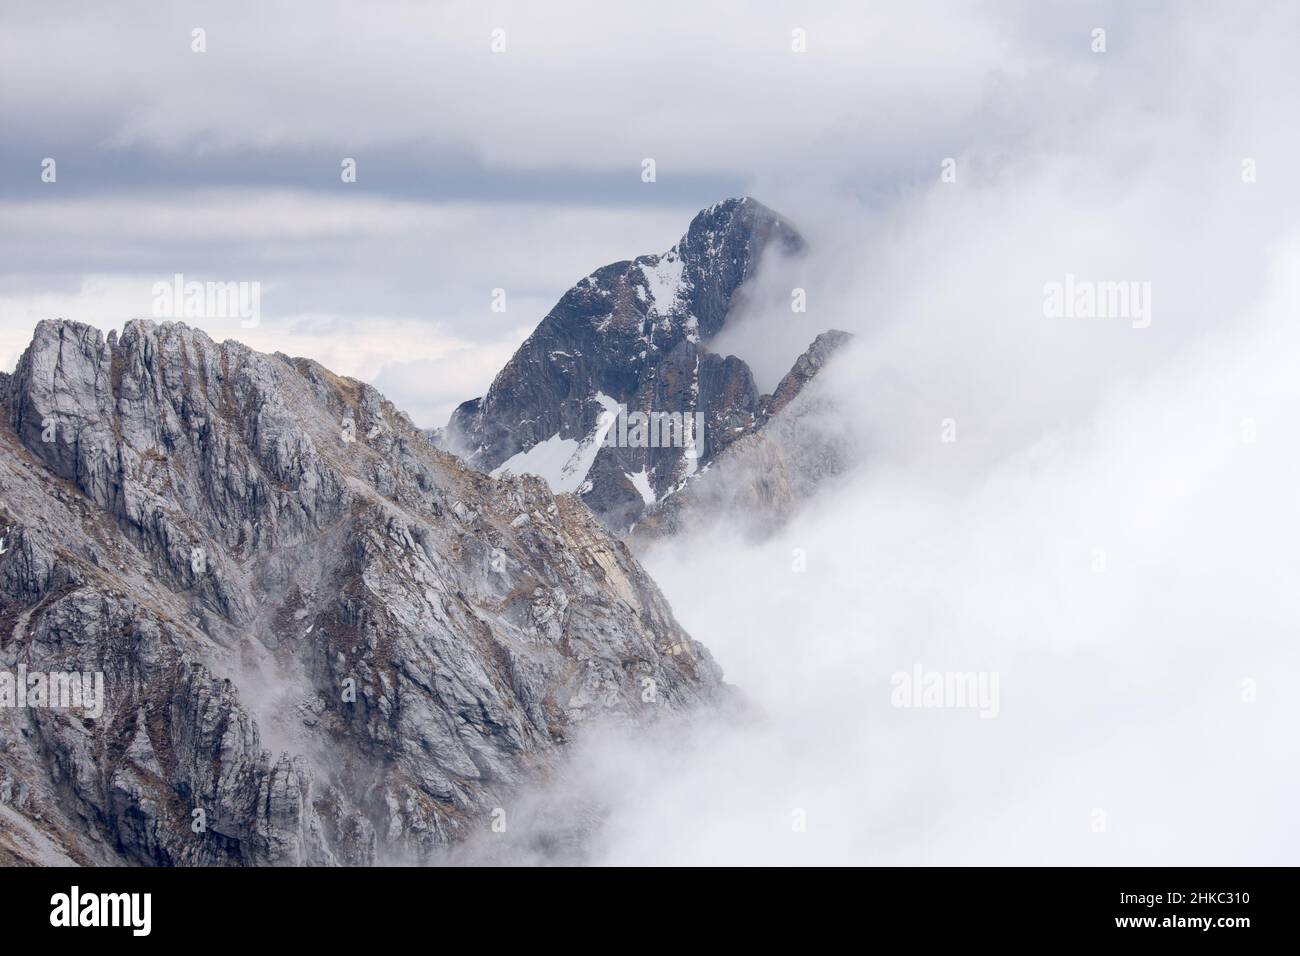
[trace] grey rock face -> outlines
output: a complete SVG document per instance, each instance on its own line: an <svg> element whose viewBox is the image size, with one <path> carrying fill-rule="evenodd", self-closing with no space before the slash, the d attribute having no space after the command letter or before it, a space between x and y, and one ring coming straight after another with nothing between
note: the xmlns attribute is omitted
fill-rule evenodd
<svg viewBox="0 0 1300 956"><path fill-rule="evenodd" d="M544 773L581 723L594 719L637 721L714 699L722 690L719 670L703 647L682 631L659 592L623 545L609 537L583 505L529 476L495 481L440 451L374 389L302 359L263 355L176 323L131 322L119 338L76 323L43 321L13 375L0 378L0 671L103 673L103 710L0 707L0 861L161 864L359 864L420 859L480 826L535 774Z"/></svg>

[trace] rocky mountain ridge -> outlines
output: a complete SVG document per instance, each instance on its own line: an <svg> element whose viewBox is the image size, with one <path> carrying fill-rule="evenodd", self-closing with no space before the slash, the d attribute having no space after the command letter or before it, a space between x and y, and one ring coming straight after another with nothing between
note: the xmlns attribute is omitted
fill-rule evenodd
<svg viewBox="0 0 1300 956"><path fill-rule="evenodd" d="M14 373L0 380L0 671L99 672L106 678L103 714L38 706L0 706L0 863L255 865L418 862L509 811L511 794L553 765L569 740L590 719L636 722L716 700L723 690L717 664L676 622L662 596L622 543L611 538L581 504L529 476L493 480L440 451L374 389L303 359L261 354L178 323L139 320L118 335L69 321L42 321Z"/></svg>

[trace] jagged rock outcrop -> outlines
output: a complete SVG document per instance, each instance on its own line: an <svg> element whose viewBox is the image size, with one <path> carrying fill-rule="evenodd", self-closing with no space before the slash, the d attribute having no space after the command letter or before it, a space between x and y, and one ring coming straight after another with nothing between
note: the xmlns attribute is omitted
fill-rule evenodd
<svg viewBox="0 0 1300 956"><path fill-rule="evenodd" d="M683 632L657 589L623 545L609 537L583 505L529 476L493 481L439 450L374 389L302 359L260 354L177 323L130 322L120 337L72 322L42 321L12 376L0 376L0 671L103 673L102 713L36 706L0 708L0 863L68 859L84 863L187 864L363 863L418 860L479 826L525 782L548 768L577 727L591 718L637 721L713 699L721 692L720 673L705 649Z"/></svg>
<svg viewBox="0 0 1300 956"><path fill-rule="evenodd" d="M781 527L823 484L841 474L858 453L855 434L838 401L815 378L852 340L850 333L834 330L820 334L762 404L756 425L735 440L689 482L660 502L633 526L626 538L639 551L657 540L677 535L689 527L699 529L723 520L733 529L758 540Z"/></svg>
<svg viewBox="0 0 1300 956"><path fill-rule="evenodd" d="M762 409L762 414L767 418L773 418L785 409L826 366L853 338L850 333L837 330L829 330L818 335L806 351L800 355L789 372L783 377Z"/></svg>

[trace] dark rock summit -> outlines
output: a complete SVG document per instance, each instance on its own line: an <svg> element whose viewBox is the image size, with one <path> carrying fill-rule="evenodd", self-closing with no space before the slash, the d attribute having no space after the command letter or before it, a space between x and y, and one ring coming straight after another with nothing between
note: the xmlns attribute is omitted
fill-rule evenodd
<svg viewBox="0 0 1300 956"><path fill-rule="evenodd" d="M728 199L698 213L682 238L669 252L603 266L568 291L499 373L485 396L463 403L435 439L479 469L496 475L529 473L543 477L554 491L578 494L608 528L623 533L694 479L732 443L762 427L821 366L815 362L791 371L773 397L760 394L748 365L740 358L711 352L708 343L720 332L743 295L742 288L769 252L788 256L802 252L805 243L794 228L756 200ZM637 412L656 422L647 432L637 431Z"/></svg>
<svg viewBox="0 0 1300 956"><path fill-rule="evenodd" d="M417 860L483 826L534 775L545 772L580 725L595 718L630 722L711 700L721 689L719 671L704 648L685 634L637 562L574 498L557 497L536 477L491 480L437 449L374 389L302 359L260 354L176 323L130 322L120 337L75 322L42 321L12 376L0 377L0 671L101 673L105 682L101 713L33 704L0 707L0 862L176 864L349 864ZM690 307L660 313L654 337L670 351L686 341L688 319L716 324L746 267L739 257L754 233L738 223L759 213L735 209L692 231L691 244L732 248L735 263L692 275ZM608 289L631 301L644 286L630 275L566 297L566 308L614 324L631 314L601 308ZM557 339L537 348L592 349L592 341ZM614 388L617 368L592 365L603 387ZM545 414L579 414L562 403Z"/></svg>

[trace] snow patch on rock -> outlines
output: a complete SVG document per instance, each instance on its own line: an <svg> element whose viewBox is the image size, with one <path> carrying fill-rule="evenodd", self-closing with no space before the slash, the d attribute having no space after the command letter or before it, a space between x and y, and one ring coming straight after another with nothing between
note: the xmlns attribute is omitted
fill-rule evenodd
<svg viewBox="0 0 1300 956"><path fill-rule="evenodd" d="M657 500L649 479L647 469L643 468L635 473L624 473L641 496L646 506L653 506Z"/></svg>
<svg viewBox="0 0 1300 956"><path fill-rule="evenodd" d="M641 269L646 282L647 290L653 302L651 308L654 313L660 316L667 316L678 303L681 297L684 278L684 261L674 250L658 257L653 266L642 264Z"/></svg>
<svg viewBox="0 0 1300 956"><path fill-rule="evenodd" d="M490 473L495 479L511 475L531 474L543 478L553 493L576 493L583 485L608 432L617 419L621 403L600 391L594 397L604 410L591 434L582 440L563 438L557 433L508 459Z"/></svg>

